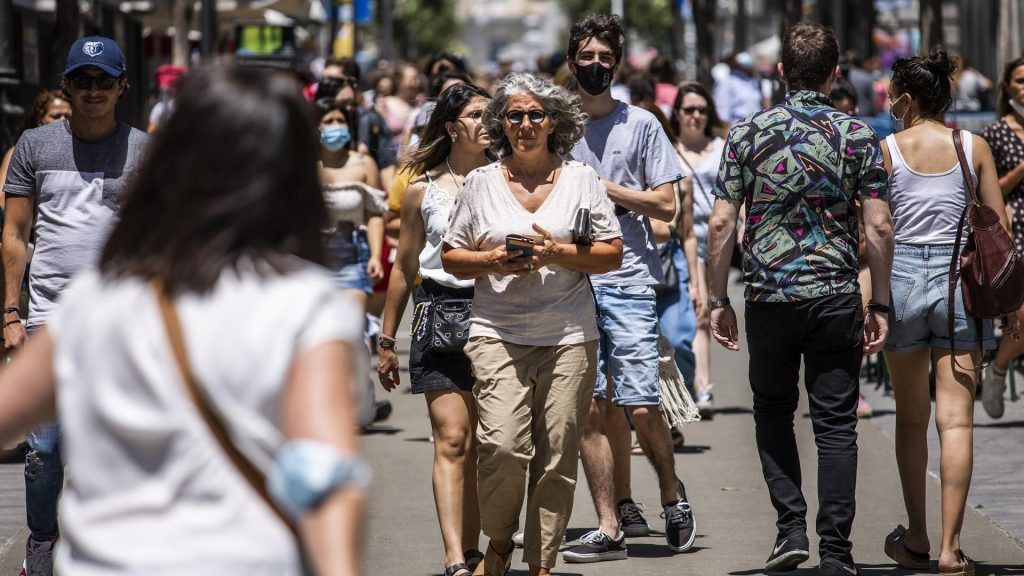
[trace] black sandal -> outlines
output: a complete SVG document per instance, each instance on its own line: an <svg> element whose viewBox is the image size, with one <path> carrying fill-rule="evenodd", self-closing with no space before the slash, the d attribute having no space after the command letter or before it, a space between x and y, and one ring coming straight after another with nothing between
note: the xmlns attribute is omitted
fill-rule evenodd
<svg viewBox="0 0 1024 576"><path fill-rule="evenodd" d="M444 571L444 576L455 576L463 572L471 576L472 570L464 563L458 563L447 567Z"/></svg>
<svg viewBox="0 0 1024 576"><path fill-rule="evenodd" d="M465 562L471 572L475 570L477 566L484 558L484 554L480 551L476 549L473 549L464 551L464 556Z"/></svg>

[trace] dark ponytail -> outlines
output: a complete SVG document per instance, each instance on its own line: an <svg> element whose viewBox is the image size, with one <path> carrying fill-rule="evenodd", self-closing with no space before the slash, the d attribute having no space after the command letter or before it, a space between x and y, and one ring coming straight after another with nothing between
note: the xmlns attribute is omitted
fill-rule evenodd
<svg viewBox="0 0 1024 576"><path fill-rule="evenodd" d="M930 118L941 118L953 104L952 77L959 65L944 48L940 46L933 49L927 57L916 56L897 60L892 67L892 83L895 88L893 94L898 95L902 93L909 93L917 103L922 116Z"/></svg>

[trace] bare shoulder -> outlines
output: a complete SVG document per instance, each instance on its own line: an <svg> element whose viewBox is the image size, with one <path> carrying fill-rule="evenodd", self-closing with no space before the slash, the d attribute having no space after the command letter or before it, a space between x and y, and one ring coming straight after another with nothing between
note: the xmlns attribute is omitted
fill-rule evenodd
<svg viewBox="0 0 1024 576"><path fill-rule="evenodd" d="M991 149L987 140L981 135L976 134L972 134L973 145L979 152L991 154Z"/></svg>
<svg viewBox="0 0 1024 576"><path fill-rule="evenodd" d="M411 181L405 192L402 202L403 206L410 204L419 207L425 194L428 184L427 180L422 174Z"/></svg>

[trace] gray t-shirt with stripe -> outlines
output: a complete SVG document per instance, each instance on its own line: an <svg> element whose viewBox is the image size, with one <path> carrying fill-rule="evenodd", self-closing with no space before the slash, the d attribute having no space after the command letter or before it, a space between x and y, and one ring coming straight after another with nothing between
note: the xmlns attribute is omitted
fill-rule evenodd
<svg viewBox="0 0 1024 576"><path fill-rule="evenodd" d="M30 301L28 323L30 327L44 324L59 296L73 276L82 270L95 267L118 212L125 188L141 162L148 138L146 134L122 123L111 137L97 141L83 140L72 135L67 119L23 133L19 140L9 168L3 192L9 196L31 197L35 202L35 246L29 274Z"/></svg>

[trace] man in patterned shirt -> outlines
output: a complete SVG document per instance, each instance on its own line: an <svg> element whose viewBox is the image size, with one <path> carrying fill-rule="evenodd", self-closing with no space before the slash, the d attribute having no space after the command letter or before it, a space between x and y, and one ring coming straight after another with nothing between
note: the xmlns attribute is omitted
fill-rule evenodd
<svg viewBox="0 0 1024 576"><path fill-rule="evenodd" d="M820 539L821 576L856 574L849 538L853 520L857 461L856 410L862 354L879 351L886 337L890 270L893 247L892 223L887 201L887 178L877 137L865 123L835 110L826 95L838 75L838 46L832 30L816 24L800 23L789 29L783 43L779 72L787 82L788 96L781 104L745 118L730 129L718 178L709 235L711 327L716 340L730 350L739 350L736 316L727 297L728 270L740 204L745 202L747 213L744 241L745 317L757 444L769 493L778 514L776 543L766 563L766 570L791 570L808 558L806 503L802 494L799 456L792 426L799 399L798 379L802 357L810 411L818 449L819 512L816 525ZM874 300L862 313L858 282L858 217L864 219Z"/></svg>

